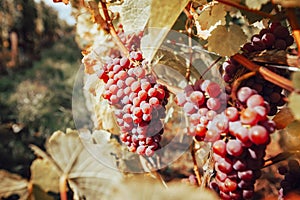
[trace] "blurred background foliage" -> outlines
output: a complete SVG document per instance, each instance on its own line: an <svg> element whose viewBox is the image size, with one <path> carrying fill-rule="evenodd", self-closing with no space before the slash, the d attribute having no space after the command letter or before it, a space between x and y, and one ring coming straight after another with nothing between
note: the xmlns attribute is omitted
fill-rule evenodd
<svg viewBox="0 0 300 200"><path fill-rule="evenodd" d="M70 26L64 21L59 19L56 11L42 2L37 4L34 0L0 0L0 7L0 107L0 168L19 174L26 178L30 178L30 165L34 159L34 155L27 145L34 144L42 148L45 141L55 130L63 130L67 127L74 128L71 108L72 102L72 94L73 84L77 70L79 69L81 56L80 50L74 41L75 34L74 28ZM10 43L10 34L13 30L18 36L18 61L15 66L10 67L6 64L10 59L11 50Z"/></svg>

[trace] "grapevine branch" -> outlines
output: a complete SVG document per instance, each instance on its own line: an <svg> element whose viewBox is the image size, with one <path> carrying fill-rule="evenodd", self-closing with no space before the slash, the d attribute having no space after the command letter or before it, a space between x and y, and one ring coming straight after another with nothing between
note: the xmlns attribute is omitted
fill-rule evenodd
<svg viewBox="0 0 300 200"><path fill-rule="evenodd" d="M289 91L292 92L294 89L293 85L291 81L273 72L264 67L258 65L254 63L248 59L244 56L240 54L235 54L233 57L234 61L235 60L248 69L255 72L259 72L263 77L264 79Z"/></svg>
<svg viewBox="0 0 300 200"><path fill-rule="evenodd" d="M243 81L255 75L257 73L255 72L250 72L248 73L247 73L243 75L236 79L233 83L231 94L231 96L234 102L238 99L237 98L236 95L239 87L242 81Z"/></svg>
<svg viewBox="0 0 300 200"><path fill-rule="evenodd" d="M287 16L288 19L292 28L293 35L296 41L296 43L298 47L298 56L300 56L300 49L299 51L300 47L300 24L297 20L297 15L296 17L295 9L293 8L288 8L286 12Z"/></svg>
<svg viewBox="0 0 300 200"><path fill-rule="evenodd" d="M237 2L236 2L229 0L217 0L217 1L226 5L227 5L237 8L241 10L243 10L257 14L264 17L265 18L275 19L276 17L276 16L268 14L268 13L257 10L251 9L246 6L242 5Z"/></svg>
<svg viewBox="0 0 300 200"><path fill-rule="evenodd" d="M118 46L123 54L127 57L129 57L129 52L127 48L124 45L118 36L114 27L112 23L112 21L109 15L108 11L107 6L104 0L99 1L101 2L102 9L105 19L108 29L108 31L111 35L114 41Z"/></svg>
<svg viewBox="0 0 300 200"><path fill-rule="evenodd" d="M197 162L195 152L195 141L193 141L193 142L190 148L191 148L191 153L193 161L193 165L194 165L193 169L196 177L198 187L199 186L201 185L201 177L199 172L199 168Z"/></svg>
<svg viewBox="0 0 300 200"><path fill-rule="evenodd" d="M295 152L282 152L275 156L266 160L265 160L263 168L267 167L279 162L283 161L287 159L295 154Z"/></svg>

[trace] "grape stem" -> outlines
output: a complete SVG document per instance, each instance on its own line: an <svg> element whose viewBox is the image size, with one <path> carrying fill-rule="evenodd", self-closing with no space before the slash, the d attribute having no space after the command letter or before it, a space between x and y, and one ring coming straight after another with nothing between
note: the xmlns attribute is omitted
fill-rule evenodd
<svg viewBox="0 0 300 200"><path fill-rule="evenodd" d="M202 77L203 76L212 69L215 65L216 64L222 59L222 57L218 57L206 70L202 73Z"/></svg>
<svg viewBox="0 0 300 200"><path fill-rule="evenodd" d="M67 189L67 177L64 173L60 178L59 182L60 198L62 200L67 200L67 191L66 193Z"/></svg>
<svg viewBox="0 0 300 200"><path fill-rule="evenodd" d="M238 53L231 57L235 60L248 69L254 72L259 72L265 80L266 80L273 83L274 84L279 86L284 89L291 92L295 90L291 81L271 71L264 67L258 65L248 59L244 56Z"/></svg>
<svg viewBox="0 0 300 200"><path fill-rule="evenodd" d="M197 185L200 186L201 184L201 178L198 165L197 162L195 152L195 142L194 140L190 148L193 162L194 167L193 168L196 178L197 182Z"/></svg>
<svg viewBox="0 0 300 200"><path fill-rule="evenodd" d="M240 85L242 81L243 81L255 75L257 73L255 72L249 72L245 74L244 74L238 78L234 81L232 86L231 97L234 103L235 102L237 101L237 97L236 95Z"/></svg>
<svg viewBox="0 0 300 200"><path fill-rule="evenodd" d="M295 12L295 8L287 8L286 10L286 14L290 24L292 28L293 35L295 39L296 43L298 47L298 57L300 57L300 49L299 51L300 47L300 24L297 20L297 17Z"/></svg>
<svg viewBox="0 0 300 200"><path fill-rule="evenodd" d="M107 6L104 0L99 1L101 2L102 9L105 19L107 26L108 31L112 37L114 41L118 46L123 54L127 57L129 57L129 52L128 50L122 42L117 34L115 29L112 23L112 21L109 15L108 11Z"/></svg>
<svg viewBox="0 0 300 200"><path fill-rule="evenodd" d="M295 152L282 152L273 157L269 158L270 159L265 160L264 165L262 168L268 167L272 165L285 160L292 156L296 153L297 153L297 151Z"/></svg>
<svg viewBox="0 0 300 200"><path fill-rule="evenodd" d="M265 18L276 19L276 16L268 14L268 13L257 10L251 9L246 6L240 4L236 2L229 0L217 0L217 1L226 5L227 5L237 8L241 10L243 10L257 14L264 17Z"/></svg>

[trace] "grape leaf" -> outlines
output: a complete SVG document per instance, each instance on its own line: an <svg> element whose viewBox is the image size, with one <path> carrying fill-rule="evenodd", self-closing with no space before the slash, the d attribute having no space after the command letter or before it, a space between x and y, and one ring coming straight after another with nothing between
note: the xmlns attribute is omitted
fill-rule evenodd
<svg viewBox="0 0 300 200"><path fill-rule="evenodd" d="M245 2L248 8L249 7L251 9L253 9L260 10L263 4L267 4L265 3L269 2L269 0L246 0L246 2Z"/></svg>
<svg viewBox="0 0 300 200"><path fill-rule="evenodd" d="M27 200L29 195L28 188L29 182L25 179L18 175L10 173L9 172L4 170L0 170L0 199L9 197L11 195L16 194L20 196L20 200Z"/></svg>
<svg viewBox="0 0 300 200"><path fill-rule="evenodd" d="M300 72L296 72L292 74L292 78L293 86L296 88L294 89L299 89L300 91Z"/></svg>
<svg viewBox="0 0 300 200"><path fill-rule="evenodd" d="M107 194L111 192L112 185L118 183L122 177L120 172L107 167L94 158L83 145L77 131L73 131L68 128L66 134L60 131L54 133L46 144L46 148L49 155L35 146L31 146L31 147L39 157L51 164L55 171L57 171L60 177L65 176L67 181L74 193L74 198L83 197L83 196L87 199L96 199L100 196L104 199ZM102 150L106 152L112 150L112 146L107 143L103 143L101 147L104 147L99 150L99 156L107 156L108 154L101 151ZM108 166L116 165L112 157L106 157L104 161L110 162ZM45 176L44 177L48 176L48 172L44 173L45 174L39 173L40 177ZM41 162L36 162L36 165L43 163ZM32 171L34 177L36 172ZM48 184L45 181L44 184Z"/></svg>
<svg viewBox="0 0 300 200"><path fill-rule="evenodd" d="M151 4L150 17L148 24L149 29L148 34L143 37L141 41L141 48L144 56L146 60L151 61L162 42L173 25L180 14L187 4L189 0L167 0L163 1L157 0L152 0Z"/></svg>
<svg viewBox="0 0 300 200"><path fill-rule="evenodd" d="M124 199L137 200L145 199L150 200L170 200L179 199L198 200L200 199L215 200L219 199L215 193L207 189L203 189L195 190L195 188L186 184L178 182L175 182L168 184L168 188L163 187L161 183L152 179L147 179L144 177L136 177L131 180L126 180L121 184L119 186L117 192L113 195L111 199L114 200Z"/></svg>
<svg viewBox="0 0 300 200"><path fill-rule="evenodd" d="M300 131L300 121L295 120L286 127L286 132L293 136L300 136L299 129Z"/></svg>
<svg viewBox="0 0 300 200"><path fill-rule="evenodd" d="M293 121L294 121L294 117L291 111L288 107L285 107L281 109L275 116L272 120L276 123L276 128L279 129L283 129L289 124Z"/></svg>
<svg viewBox="0 0 300 200"><path fill-rule="evenodd" d="M225 5L217 3L219 4L210 4L209 6L205 7L203 11L201 12L197 18L197 20L202 30L207 30L209 29L217 23L224 25L226 21L225 22L226 11L224 10L224 6Z"/></svg>
<svg viewBox="0 0 300 200"><path fill-rule="evenodd" d="M300 7L300 1L298 0L273 0L272 2L275 4L279 4L284 7Z"/></svg>
<svg viewBox="0 0 300 200"><path fill-rule="evenodd" d="M237 53L240 48L241 45L245 43L247 37L241 28L237 25L233 24L228 29L224 26L219 26L211 32L211 36L208 39L208 50L217 53L222 56L230 56L236 53Z"/></svg>
<svg viewBox="0 0 300 200"><path fill-rule="evenodd" d="M35 159L30 167L32 175L31 178L32 183L38 186L46 192L53 191L51 192L59 193L59 171L55 170L57 169L53 167L53 164L44 159ZM45 172L47 172L47 174L45 177Z"/></svg>
<svg viewBox="0 0 300 200"><path fill-rule="evenodd" d="M292 93L289 97L289 103L288 105L292 112L296 120L300 120L300 95L296 93Z"/></svg>
<svg viewBox="0 0 300 200"><path fill-rule="evenodd" d="M55 200L55 198L51 195L50 194L52 193L49 193L49 194L44 191L43 189L36 185L33 185L32 192L32 196L33 196L35 200Z"/></svg>
<svg viewBox="0 0 300 200"><path fill-rule="evenodd" d="M150 16L150 9L151 1L147 0L131 1L133 0L125 0L122 6L120 14L121 22L123 26L125 33L137 32L142 31L145 27L147 23Z"/></svg>

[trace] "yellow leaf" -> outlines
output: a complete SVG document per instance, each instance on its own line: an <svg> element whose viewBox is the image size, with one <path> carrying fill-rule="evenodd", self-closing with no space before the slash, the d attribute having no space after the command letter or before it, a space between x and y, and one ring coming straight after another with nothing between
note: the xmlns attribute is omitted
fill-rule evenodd
<svg viewBox="0 0 300 200"><path fill-rule="evenodd" d="M300 120L300 95L296 93L292 93L289 97L289 103L288 105L292 112L296 120Z"/></svg>
<svg viewBox="0 0 300 200"><path fill-rule="evenodd" d="M171 200L178 199L197 200L201 199L206 200L215 200L219 199L216 194L212 191L207 189L198 189L194 187L178 182L172 182L168 184L168 188L163 187L163 186L160 182L144 178L146 177L139 177L131 180L127 180L122 184L120 184L116 193L112 195L111 199L114 200L124 199L137 200L145 199L150 200Z"/></svg>
<svg viewBox="0 0 300 200"><path fill-rule="evenodd" d="M80 197L84 196L87 200L92 199L98 199L101 195L101 199L106 199L106 195L111 192L112 186L118 183L122 179L122 174L117 170L116 162L110 152L113 151L113 146L108 143L107 138L103 138L104 141L98 149L98 154L94 156L98 156L102 159L96 159L88 150L83 144L79 136L79 133L68 128L66 133L59 131L54 133L46 144L46 148L49 155L36 148L34 149L37 154L41 155L44 161L36 161L32 169L40 168L56 168L60 177L64 176L67 177L67 181L74 193L74 198ZM38 173L34 170L33 170L36 174L33 173L33 177L38 176L42 180L47 180L47 176L49 176L49 170ZM51 187L56 184L45 181L39 183L39 186L43 188L43 189ZM48 166L44 165L46 161L51 165ZM54 182L57 178L52 177ZM37 164L42 164L42 166L38 166Z"/></svg>
<svg viewBox="0 0 300 200"><path fill-rule="evenodd" d="M8 197L13 194L16 194L20 196L20 200L27 200L29 194L28 191L28 181L24 179L20 176L15 174L9 173L10 172L4 170L0 170L0 199Z"/></svg>
<svg viewBox="0 0 300 200"><path fill-rule="evenodd" d="M53 167L53 163L51 163L44 159L35 159L30 168L32 176L31 177L32 183L38 186L46 192L53 191L51 192L59 193L59 176L60 172L59 172Z"/></svg>
<svg viewBox="0 0 300 200"><path fill-rule="evenodd" d="M125 0L122 6L120 14L121 20L125 33L136 32L138 32L144 30L150 16L150 7L151 1L147 0L141 0L137 1L129 0Z"/></svg>
<svg viewBox="0 0 300 200"><path fill-rule="evenodd" d="M228 29L224 26L219 26L215 29L212 31L211 35L208 39L208 50L216 53L222 56L231 56L239 51L241 45L245 43L247 38L247 37L241 28L237 25L233 24Z"/></svg>
<svg viewBox="0 0 300 200"><path fill-rule="evenodd" d="M266 3L270 1L268 0L246 0L246 2L245 2L247 6L248 7L252 9L260 10L263 4L267 4Z"/></svg>
<svg viewBox="0 0 300 200"><path fill-rule="evenodd" d="M148 24L149 29L148 34L143 37L141 41L141 47L144 56L148 62L152 60L159 47L178 17L187 4L189 0L166 0L162 1L158 0L152 0L151 4L150 17Z"/></svg>
<svg viewBox="0 0 300 200"><path fill-rule="evenodd" d="M289 124L286 128L287 133L288 133L293 136L298 137L300 136L299 129L300 131L300 121L293 121L293 122Z"/></svg>
<svg viewBox="0 0 300 200"><path fill-rule="evenodd" d="M222 4L216 3L218 4L211 4L205 8L204 9L199 15L197 19L202 30L207 30L211 28L209 27L211 27L217 24L216 23L224 25L225 24L225 20L226 12L224 9L224 5Z"/></svg>
<svg viewBox="0 0 300 200"><path fill-rule="evenodd" d="M296 72L292 74L292 79L293 85L295 88L300 90L300 72Z"/></svg>

